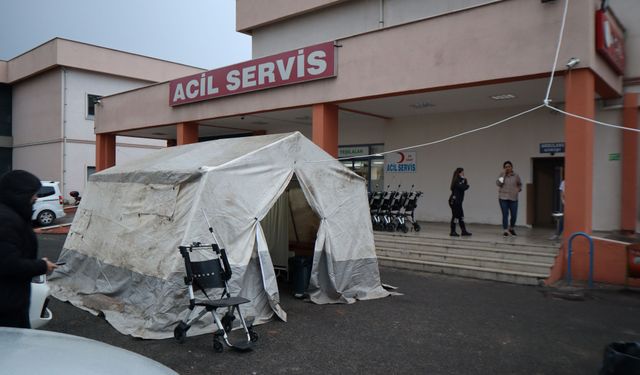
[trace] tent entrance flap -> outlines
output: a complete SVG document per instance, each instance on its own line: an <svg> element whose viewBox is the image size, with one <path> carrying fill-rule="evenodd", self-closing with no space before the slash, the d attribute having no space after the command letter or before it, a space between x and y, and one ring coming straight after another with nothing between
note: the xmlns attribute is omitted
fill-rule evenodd
<svg viewBox="0 0 640 375"><path fill-rule="evenodd" d="M260 223L256 221L256 240L257 250L264 287L268 297L268 302L272 309L281 320L286 321L287 317L286 312L281 307L279 303L279 293L274 269L265 237Z"/></svg>
<svg viewBox="0 0 640 375"><path fill-rule="evenodd" d="M312 256L317 234L320 224L320 219L308 203L297 179L295 173L284 192L279 198L264 218L260 222L269 250L270 255L275 269L289 272L289 259L295 255L304 256Z"/></svg>
<svg viewBox="0 0 640 375"><path fill-rule="evenodd" d="M261 227L266 241L273 265L274 269L287 271L287 263L289 254L288 245L288 238L289 234L287 222L289 209L289 204L286 192L280 196L265 216L260 222Z"/></svg>
<svg viewBox="0 0 640 375"><path fill-rule="evenodd" d="M286 190L290 209L288 219L289 236L288 238L290 250L297 255L312 256L315 243L320 225L320 218L309 204L297 178L293 178Z"/></svg>

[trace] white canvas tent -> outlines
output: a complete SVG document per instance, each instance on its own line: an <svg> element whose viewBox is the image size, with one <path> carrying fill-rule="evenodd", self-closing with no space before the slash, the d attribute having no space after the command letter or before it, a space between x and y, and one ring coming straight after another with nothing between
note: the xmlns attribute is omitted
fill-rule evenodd
<svg viewBox="0 0 640 375"><path fill-rule="evenodd" d="M213 243L203 214L207 216L222 247L226 248L233 273L230 285L231 293L253 300L243 308L246 316L254 316L257 324L270 320L275 314L286 321L286 314L280 306L276 278L264 233L275 228L262 228L261 221L285 190L294 174L309 205L319 218L309 290L310 299L316 303L351 303L358 299L380 298L389 295L381 286L364 180L345 167L299 133L293 133L218 140L164 149L129 164L114 167L92 175L59 258L67 264L54 273L50 283L55 297L87 310L104 313L106 319L120 332L143 338L171 338L175 323L187 314L188 298L184 284L184 265L177 246L194 242ZM190 328L189 334L211 332L210 321Z"/></svg>

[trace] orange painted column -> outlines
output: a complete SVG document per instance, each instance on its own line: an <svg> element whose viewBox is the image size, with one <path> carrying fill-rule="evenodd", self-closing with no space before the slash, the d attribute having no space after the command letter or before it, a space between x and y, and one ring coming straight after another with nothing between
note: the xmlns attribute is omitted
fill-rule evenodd
<svg viewBox="0 0 640 375"><path fill-rule="evenodd" d="M638 133L631 131L622 131L622 166L621 213L621 231L627 233L634 233L636 228L637 206L637 176L638 154ZM623 126L634 129L638 128L638 93L627 93L624 95L623 118Z"/></svg>
<svg viewBox="0 0 640 375"><path fill-rule="evenodd" d="M593 170L594 124L588 121L565 115L565 187L564 228L563 232L565 251L568 247L567 239L572 233L579 232L592 233ZM588 68L569 71L565 76L565 110L570 113L588 118L594 118L595 112L595 76ZM575 238L572 242L572 279L577 280L587 280L589 273L589 248L588 241L582 236ZM568 270L565 263L563 274Z"/></svg>
<svg viewBox="0 0 640 375"><path fill-rule="evenodd" d="M96 171L100 171L111 167L115 165L116 147L116 138L115 134L103 133L105 134L96 134Z"/></svg>
<svg viewBox="0 0 640 375"><path fill-rule="evenodd" d="M325 151L337 159L338 153L338 106L334 104L323 103L321 104L314 104L312 108L312 141L319 146Z"/></svg>
<svg viewBox="0 0 640 375"><path fill-rule="evenodd" d="M177 145L181 145L188 144L197 143L199 137L198 124L191 122L187 122L185 123L178 123L176 128L177 138Z"/></svg>
<svg viewBox="0 0 640 375"><path fill-rule="evenodd" d="M579 231L591 234L592 230L593 171L594 125L590 122L565 115L565 140L566 144L565 161L565 189L566 195L564 216L565 222L563 231L565 238L575 232ZM565 77L565 110L570 113L594 119L595 109L595 77L589 69L571 70Z"/></svg>

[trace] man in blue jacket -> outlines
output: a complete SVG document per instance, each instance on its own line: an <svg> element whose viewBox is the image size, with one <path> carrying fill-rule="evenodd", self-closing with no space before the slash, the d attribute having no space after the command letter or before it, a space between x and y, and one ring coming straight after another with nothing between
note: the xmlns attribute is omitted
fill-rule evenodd
<svg viewBox="0 0 640 375"><path fill-rule="evenodd" d="M37 193L41 185L37 177L26 171L16 170L4 174L0 178L0 326L24 328L30 328L29 313L31 286L31 278L50 272L58 266L45 258L37 259L38 248L37 239L32 227L31 219L32 213L32 206L37 198Z"/></svg>

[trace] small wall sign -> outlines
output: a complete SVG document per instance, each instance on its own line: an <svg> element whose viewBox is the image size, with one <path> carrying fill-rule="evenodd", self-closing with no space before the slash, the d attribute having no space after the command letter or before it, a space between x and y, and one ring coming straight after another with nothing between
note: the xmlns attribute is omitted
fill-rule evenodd
<svg viewBox="0 0 640 375"><path fill-rule="evenodd" d="M389 154L385 155L385 172L398 173L414 173L417 171L416 164L416 152L407 152L403 151L401 152L396 152Z"/></svg>
<svg viewBox="0 0 640 375"><path fill-rule="evenodd" d="M338 157L341 158L347 158L354 157L365 156L369 154L369 147L367 146L351 146L349 147L339 147L338 152Z"/></svg>
<svg viewBox="0 0 640 375"><path fill-rule="evenodd" d="M539 146L539 152L542 153L547 153L551 154L560 153L564 153L565 151L565 142L556 142L554 143L540 143Z"/></svg>
<svg viewBox="0 0 640 375"><path fill-rule="evenodd" d="M611 153L609 154L608 155L608 160L611 161L619 161L620 159L620 153Z"/></svg>

